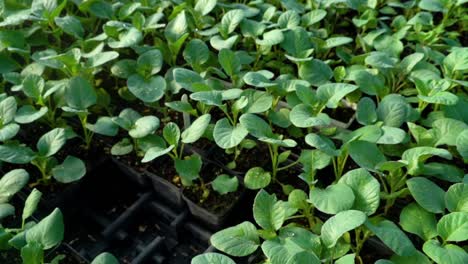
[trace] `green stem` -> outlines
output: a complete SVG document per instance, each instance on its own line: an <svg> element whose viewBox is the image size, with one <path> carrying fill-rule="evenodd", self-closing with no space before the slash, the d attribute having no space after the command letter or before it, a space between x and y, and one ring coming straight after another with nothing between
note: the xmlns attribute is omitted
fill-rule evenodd
<svg viewBox="0 0 468 264"><path fill-rule="evenodd" d="M285 166L277 168L277 171L280 171L285 170L289 168L294 166L299 163L299 160L297 160Z"/></svg>

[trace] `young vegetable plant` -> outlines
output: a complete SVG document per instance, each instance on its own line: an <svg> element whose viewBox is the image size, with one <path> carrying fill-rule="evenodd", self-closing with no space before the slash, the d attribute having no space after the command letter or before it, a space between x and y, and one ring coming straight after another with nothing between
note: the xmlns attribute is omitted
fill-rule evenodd
<svg viewBox="0 0 468 264"><path fill-rule="evenodd" d="M254 137L267 144L271 161L271 174L258 167L252 168L248 171L245 177L246 185L253 189L258 189L266 187L271 181L282 184L282 183L278 181L277 176L278 172L285 170L293 166L299 162L299 160L295 161L284 166L280 167L281 164L286 162L291 152L292 151L284 151L280 153L280 147L289 148L294 148L297 144L293 139L284 139L283 135L273 133L269 124L261 118L254 114L246 113L241 116L239 120L243 127Z"/></svg>
<svg viewBox="0 0 468 264"><path fill-rule="evenodd" d="M349 250L349 244L341 237L361 225L367 220L366 214L356 210L346 210L339 213L324 223L318 222L311 227L303 227L299 225L286 225L288 221L296 218L303 217L303 215L296 215L298 208L302 208L306 198L300 195L290 194L290 201L277 200L276 196L262 190L257 194L253 207L254 218L260 229L250 222L245 222L218 232L211 237L211 244L219 250L232 256L239 257L251 255L260 247L263 253L270 263L274 264L293 263L313 263L332 262L336 259L343 258L354 258L354 255L345 255ZM316 232L322 233L317 236ZM231 238L226 241L226 237Z"/></svg>
<svg viewBox="0 0 468 264"><path fill-rule="evenodd" d="M42 195L37 189L33 189L27 198L24 207L21 217L21 226L17 228L8 228L0 225L0 233L2 238L0 242L1 249L14 249L18 250L24 263L44 263L45 256L44 251L51 249L60 244L64 236L64 229L63 216L61 212L58 208L37 223L33 221L27 222L33 215L37 208ZM15 214L15 209L12 205L8 204L9 200L26 185L29 179L29 175L24 169L17 169L9 172L0 179L0 224L4 218ZM64 255L57 255L50 263L57 263L65 257Z"/></svg>
<svg viewBox="0 0 468 264"><path fill-rule="evenodd" d="M112 122L119 126L121 128L127 131L130 138L126 137L112 146L111 151L111 155L125 155L135 151L138 156L143 156L146 149L152 145L152 141L158 142L162 140L153 133L159 128L160 122L158 118L154 116L142 116L137 112L130 108L126 108L120 112L119 117L112 117ZM143 150L142 147L146 147Z"/></svg>
<svg viewBox="0 0 468 264"><path fill-rule="evenodd" d="M15 143L0 145L0 160L10 163L17 164L25 164L30 163L40 170L40 178L32 185L43 184L50 184L52 178L63 183L69 183L81 179L86 173L86 167L83 161L69 154L60 165L58 161L54 156L57 152L59 152L69 138L74 135L69 131L63 128L56 128L41 136L36 145L37 151L36 153L28 147Z"/></svg>

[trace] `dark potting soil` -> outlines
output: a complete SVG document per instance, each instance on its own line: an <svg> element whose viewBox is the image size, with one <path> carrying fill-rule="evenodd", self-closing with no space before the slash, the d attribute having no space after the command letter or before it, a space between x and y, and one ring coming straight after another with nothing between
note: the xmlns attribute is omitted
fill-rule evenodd
<svg viewBox="0 0 468 264"><path fill-rule="evenodd" d="M236 167L231 170L237 172L243 175L251 168L256 167L263 167L270 162L271 162L267 145L260 143L255 148L251 149L243 149L238 157L236 161ZM234 154L227 154L223 148L216 147L212 152L208 159L215 161L224 166L231 162L234 158Z"/></svg>
<svg viewBox="0 0 468 264"><path fill-rule="evenodd" d="M197 183L192 186L183 188L183 192L185 196L195 203L209 211L217 215L221 216L225 214L232 209L232 208L240 198L243 191L243 187L240 183L237 191L229 193L222 195L217 192L213 190L211 185L207 186L209 193L208 197L203 201L203 189ZM211 164L209 164L203 168L200 174L206 184L212 182L217 176L222 174L226 174L223 169Z"/></svg>
<svg viewBox="0 0 468 264"><path fill-rule="evenodd" d="M177 186L177 187L181 187L182 186L180 178L177 173L175 169L175 166L173 160L167 157L161 157L151 162L147 169L149 173L150 172L157 176L161 177L165 179L169 182Z"/></svg>

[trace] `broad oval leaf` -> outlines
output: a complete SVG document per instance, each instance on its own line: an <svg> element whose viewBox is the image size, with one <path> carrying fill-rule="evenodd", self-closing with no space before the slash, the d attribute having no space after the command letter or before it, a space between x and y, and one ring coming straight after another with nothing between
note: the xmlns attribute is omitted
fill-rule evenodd
<svg viewBox="0 0 468 264"><path fill-rule="evenodd" d="M401 256L410 256L416 253L416 249L410 239L406 235L397 225L392 222L388 220L384 220L377 224L374 224L369 221L366 222L366 227L368 228L380 239L391 249L397 254Z"/></svg>
<svg viewBox="0 0 468 264"><path fill-rule="evenodd" d="M196 256L191 260L191 264L236 264L232 259L224 255L217 253L204 253L204 254Z"/></svg>
<svg viewBox="0 0 468 264"><path fill-rule="evenodd" d="M423 246L423 252L428 256L435 262L438 264L463 264L468 262L468 254L464 249L452 244L441 245L439 241L435 240L430 240L425 242Z"/></svg>
<svg viewBox="0 0 468 264"><path fill-rule="evenodd" d="M12 196L18 192L28 183L29 179L29 175L27 171L23 169L14 169L5 174L0 180L0 203L5 203L9 201Z"/></svg>
<svg viewBox="0 0 468 264"><path fill-rule="evenodd" d="M133 95L144 102L148 103L155 102L162 98L166 89L166 82L164 78L160 76L155 76L151 77L147 80L137 74L132 74L127 81L128 88Z"/></svg>
<svg viewBox="0 0 468 264"><path fill-rule="evenodd" d="M212 235L210 239L211 244L216 248L221 251L233 256L246 256L251 254L256 251L260 244L260 240L258 236L256 227L252 223L248 222L244 222L237 225L220 231Z"/></svg>
<svg viewBox="0 0 468 264"><path fill-rule="evenodd" d="M439 221L437 225L437 230L440 236L446 241L450 241L459 242L468 240L468 212L454 212L443 216Z"/></svg>
<svg viewBox="0 0 468 264"><path fill-rule="evenodd" d="M446 208L451 212L468 212L468 184L462 183L457 183L450 186L450 187L445 194L445 200Z"/></svg>
<svg viewBox="0 0 468 264"><path fill-rule="evenodd" d="M223 149L227 149L232 148L240 144L245 137L247 136L248 132L241 124L237 124L234 128L226 117L222 119L217 121L213 131L213 136L217 145Z"/></svg>
<svg viewBox="0 0 468 264"><path fill-rule="evenodd" d="M269 185L271 180L271 176L270 172L264 170L263 168L259 167L253 167L248 170L244 177L244 183L245 187L246 187L253 190L264 188Z"/></svg>
<svg viewBox="0 0 468 264"><path fill-rule="evenodd" d="M51 214L44 218L38 223L26 231L26 242L35 242L40 243L44 250L52 248L57 245L63 240L64 236L64 228L63 217L62 212L57 207Z"/></svg>
<svg viewBox="0 0 468 264"><path fill-rule="evenodd" d="M92 105L96 104L97 100L97 95L95 89L91 85L88 80L84 79L83 77L77 76L69 80L69 83L65 94L65 98L68 106L75 109L80 110L85 110Z"/></svg>
<svg viewBox="0 0 468 264"><path fill-rule="evenodd" d="M435 213L443 213L445 209L445 192L441 188L431 181L425 178L419 177L410 178L406 183L412 195L418 204L425 209L430 212Z"/></svg>
<svg viewBox="0 0 468 264"><path fill-rule="evenodd" d="M53 155L59 151L63 146L66 142L67 138L66 137L65 129L61 128L56 128L44 134L38 141L37 144L38 153L40 156L49 157Z"/></svg>
<svg viewBox="0 0 468 264"><path fill-rule="evenodd" d="M354 210L349 210L341 212L330 218L322 225L321 232L321 239L324 246L328 248L331 248L335 246L341 236L342 236L347 232L352 230L360 226L365 222L367 218L366 214L360 211Z"/></svg>
<svg viewBox="0 0 468 264"><path fill-rule="evenodd" d="M184 143L193 143L195 142L202 137L206 130L211 120L211 115L209 114L204 114L196 119L182 134L181 136L183 144Z"/></svg>
<svg viewBox="0 0 468 264"><path fill-rule="evenodd" d="M320 189L316 187L310 191L309 199L317 209L325 213L330 214L335 214L352 208L355 200L355 196L352 189L343 183L337 183L327 187L326 189Z"/></svg>
<svg viewBox="0 0 468 264"><path fill-rule="evenodd" d="M407 232L412 233L417 235L426 241L429 240L438 235L436 227L436 219L434 214L427 211L415 203L411 203L402 210L400 214L400 226Z"/></svg>
<svg viewBox="0 0 468 264"><path fill-rule="evenodd" d="M160 124L160 119L155 116L145 116L140 118L134 123L134 124L131 130L128 131L129 135L133 138L142 138L150 134L154 133L154 131L158 128Z"/></svg>
<svg viewBox="0 0 468 264"><path fill-rule="evenodd" d="M112 254L105 252L100 254L90 263L93 264L119 264L119 262L116 257L115 258Z"/></svg>
<svg viewBox="0 0 468 264"><path fill-rule="evenodd" d="M375 213L378 208L380 200L380 185L379 181L372 176L367 170L363 169L356 169L349 171L343 175L339 181L339 183L343 183L350 187L353 192L355 197L354 204L352 208L358 210L365 212L368 215Z"/></svg>
<svg viewBox="0 0 468 264"><path fill-rule="evenodd" d="M58 181L62 183L68 183L76 181L80 179L85 176L86 172L86 166L84 162L80 159L73 156L67 156L62 164L58 165L52 169L52 174L54 178Z"/></svg>
<svg viewBox="0 0 468 264"><path fill-rule="evenodd" d="M294 126L302 128L308 127L319 126L327 126L331 123L331 119L328 115L324 113L320 113L315 115L312 107L304 104L297 105L291 110L290 115L291 122Z"/></svg>

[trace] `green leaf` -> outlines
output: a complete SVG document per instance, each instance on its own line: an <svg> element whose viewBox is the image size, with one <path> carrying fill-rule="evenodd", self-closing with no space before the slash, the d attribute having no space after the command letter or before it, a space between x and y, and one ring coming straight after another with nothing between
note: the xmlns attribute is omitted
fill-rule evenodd
<svg viewBox="0 0 468 264"><path fill-rule="evenodd" d="M181 85L181 87L186 89L190 91L193 91L192 84L199 83L203 83L203 79L202 78L198 73L182 68L177 68L173 70L174 78L174 79L177 84Z"/></svg>
<svg viewBox="0 0 468 264"><path fill-rule="evenodd" d="M387 69L394 68L397 62L397 59L393 57L389 54L385 52L371 52L365 59L365 63L374 67L382 69Z"/></svg>
<svg viewBox="0 0 468 264"><path fill-rule="evenodd" d="M468 129L468 125L461 121L449 118L442 118L437 120L432 123L433 130L437 139L437 142L435 146L446 145L453 146L457 146L456 141L459 135Z"/></svg>
<svg viewBox="0 0 468 264"><path fill-rule="evenodd" d="M260 45L261 46L271 46L279 44L284 40L284 37L282 31L278 29L274 29L263 34L263 39L256 39L256 44Z"/></svg>
<svg viewBox="0 0 468 264"><path fill-rule="evenodd" d="M288 11L282 13L278 19L278 24L281 28L285 29L284 28L292 29L296 27L300 24L301 20L300 16L299 15L296 11L292 10L288 10Z"/></svg>
<svg viewBox="0 0 468 264"><path fill-rule="evenodd" d="M0 128L0 141L6 141L16 136L20 129L20 127L19 125L14 123L10 123Z"/></svg>
<svg viewBox="0 0 468 264"><path fill-rule="evenodd" d="M40 243L42 247L46 250L52 248L57 245L63 240L64 236L64 229L63 216L59 208L57 208L49 215L43 219L37 224L32 227L26 231L26 241L29 243L35 242Z"/></svg>
<svg viewBox="0 0 468 264"><path fill-rule="evenodd" d="M348 150L349 154L353 160L355 162L361 167L365 168L369 170L374 170L379 163L387 161L385 157L376 145L376 144L367 141L357 140L349 143Z"/></svg>
<svg viewBox="0 0 468 264"><path fill-rule="evenodd" d="M377 121L376 106L373 100L368 97L362 97L357 106L356 114L356 118L359 123L363 125L368 125L372 124Z"/></svg>
<svg viewBox="0 0 468 264"><path fill-rule="evenodd" d="M114 155L118 156L122 155L126 155L132 152L134 147L133 148L133 144L129 138L123 138L123 139L113 145L111 149L111 154Z"/></svg>
<svg viewBox="0 0 468 264"><path fill-rule="evenodd" d="M211 115L209 114L204 114L196 119L182 134L182 142L190 144L195 142L202 137L206 130L211 120Z"/></svg>
<svg viewBox="0 0 468 264"><path fill-rule="evenodd" d="M197 0L195 6L194 5L194 10L198 12L200 15L204 16L211 12L215 7L217 3L217 0Z"/></svg>
<svg viewBox="0 0 468 264"><path fill-rule="evenodd" d="M101 52L89 58L86 64L87 67L92 68L98 67L104 65L104 64L117 58L118 58L119 55L120 54L114 51L109 51L107 52Z"/></svg>
<svg viewBox="0 0 468 264"><path fill-rule="evenodd" d="M397 254L401 256L410 256L416 253L416 249L411 241L404 232L400 230L397 225L392 222L388 220L384 220L377 224L374 224L369 221L366 222L366 227L370 230L391 249Z"/></svg>
<svg viewBox="0 0 468 264"><path fill-rule="evenodd" d="M43 106L38 110L36 110L33 106L29 105L25 105L21 107L20 107L16 113L15 117L14 119L16 123L22 124L26 124L31 123L43 117L48 111L48 107Z"/></svg>
<svg viewBox="0 0 468 264"><path fill-rule="evenodd" d="M453 47L453 48L450 54L444 58L443 64L450 74L456 71L463 71L468 69L468 48L466 47L460 48L462 47ZM433 1L435 0L430 0Z"/></svg>
<svg viewBox="0 0 468 264"><path fill-rule="evenodd" d="M22 218L23 222L31 216L33 215L33 214L36 210L42 196L42 194L39 190L35 189L34 188L27 198L25 202L24 209L23 208Z"/></svg>
<svg viewBox="0 0 468 264"><path fill-rule="evenodd" d="M185 35L188 31L188 24L185 11L182 11L173 19L169 22L165 28L164 34L169 43L175 43Z"/></svg>
<svg viewBox="0 0 468 264"><path fill-rule="evenodd" d="M445 209L445 192L441 188L431 181L425 178L419 177L415 177L410 179L406 182L409 190L419 205L428 211L434 213L443 213Z"/></svg>
<svg viewBox="0 0 468 264"><path fill-rule="evenodd" d="M39 242L37 242L33 241L28 243L23 247L21 249L21 257L23 261L23 263L32 264L42 264L43 262L44 256L44 252L42 246Z"/></svg>
<svg viewBox="0 0 468 264"><path fill-rule="evenodd" d="M134 124L131 130L128 131L129 135L133 138L142 138L154 133L157 128L159 128L160 122L159 118L155 116L146 116L139 118Z"/></svg>
<svg viewBox="0 0 468 264"><path fill-rule="evenodd" d="M25 186L29 180L29 176L28 172L23 169L14 169L5 174L0 180L0 203L5 203L9 201L11 197L21 190Z"/></svg>
<svg viewBox="0 0 468 264"><path fill-rule="evenodd" d="M163 130L163 136L166 141L171 145L173 145L177 146L179 142L181 134L180 131L179 127L175 123L171 122L166 124Z"/></svg>
<svg viewBox="0 0 468 264"><path fill-rule="evenodd" d="M264 72L271 73L267 71L261 71L255 72L251 71L251 72L246 73L243 77L244 82L249 85L256 87L266 87L275 86L276 84L270 80L273 75L267 74Z"/></svg>
<svg viewBox="0 0 468 264"><path fill-rule="evenodd" d="M132 74L127 81L127 86L131 93L139 99L147 103L155 102L162 98L166 89L166 82L164 78L160 76L155 76L148 78L150 79L145 79L141 76L137 74Z"/></svg>
<svg viewBox="0 0 468 264"><path fill-rule="evenodd" d="M380 186L379 181L372 176L367 170L363 169L356 169L349 171L340 178L339 183L345 184L351 188L353 192L355 197L354 202L352 209L360 210L364 212L368 215L374 214L377 210L379 206L380 198Z"/></svg>
<svg viewBox="0 0 468 264"><path fill-rule="evenodd" d="M159 146L153 147L147 150L143 159L142 158L142 163L150 162L151 161L155 159L168 153L173 150L175 146L173 145L170 146L166 148L160 147Z"/></svg>
<svg viewBox="0 0 468 264"><path fill-rule="evenodd" d="M268 123L267 123L261 118L254 114L247 113L242 115L239 120L242 126L253 136L257 138L268 138L273 136L273 133Z"/></svg>
<svg viewBox="0 0 468 264"><path fill-rule="evenodd" d="M44 79L40 76L39 75L31 74L32 75L28 75L23 79L22 84L22 90L25 95L36 100L37 100L41 97L45 87L45 83Z"/></svg>
<svg viewBox="0 0 468 264"><path fill-rule="evenodd" d="M456 141L456 147L458 152L462 157L465 161L468 161L468 129L466 129L458 135Z"/></svg>
<svg viewBox="0 0 468 264"><path fill-rule="evenodd" d="M13 144L2 144L4 145L0 145L0 160L6 162L16 164L26 164L32 161L35 157L35 153L29 148L24 146Z"/></svg>
<svg viewBox="0 0 468 264"><path fill-rule="evenodd" d="M336 245L338 241L345 233L354 229L362 225L366 221L367 217L363 212L355 210L349 210L341 212L330 218L322 225L321 232L321 239L324 246L328 248L332 248Z"/></svg>
<svg viewBox="0 0 468 264"><path fill-rule="evenodd" d="M203 64L209 60L210 54L208 47L205 43L205 42L199 39L192 39L186 46L183 52L183 56L185 60L193 66ZM202 2L204 1L200 1L198 2Z"/></svg>
<svg viewBox="0 0 468 264"><path fill-rule="evenodd" d="M117 136L119 127L113 122L112 118L108 117L99 117L96 122L95 124L86 124L86 128L87 128L95 133L107 136L112 136L110 137Z"/></svg>
<svg viewBox="0 0 468 264"><path fill-rule="evenodd" d="M218 60L224 71L231 77L235 76L240 72L241 68L241 63L239 57L232 51L228 49L221 49L219 52L218 56Z"/></svg>
<svg viewBox="0 0 468 264"><path fill-rule="evenodd" d="M44 134L38 141L37 144L38 153L40 156L49 157L57 153L63 146L66 142L67 138L66 139L65 129L61 128L56 128Z"/></svg>
<svg viewBox="0 0 468 264"><path fill-rule="evenodd" d="M395 94L391 94L384 97L380 103L377 109L377 113L378 119L384 122L384 125L394 127L400 127L404 122L409 121L409 117L411 113L411 108L409 104L408 104L403 96Z"/></svg>
<svg viewBox="0 0 468 264"><path fill-rule="evenodd" d="M7 217L15 214L15 207L10 204L6 203L0 203L0 221L5 218ZM2 240L1 242L2 238L1 236L4 235L0 233L0 249L2 247L1 244L3 242Z"/></svg>
<svg viewBox="0 0 468 264"><path fill-rule="evenodd" d="M245 175L244 179L244 183L245 187L246 187L253 190L264 188L269 185L271 180L271 176L270 172L264 170L263 168L259 167L254 167L249 169Z"/></svg>
<svg viewBox="0 0 468 264"><path fill-rule="evenodd" d="M443 216L439 221L437 225L437 230L439 234L445 241L449 241L460 242L468 240L468 212L454 212Z"/></svg>
<svg viewBox="0 0 468 264"><path fill-rule="evenodd" d="M445 194L445 200L446 208L451 212L468 212L468 184L462 183L456 183L449 187L449 188Z"/></svg>
<svg viewBox="0 0 468 264"><path fill-rule="evenodd" d="M184 186L188 186L192 185L192 181L198 178L201 170L202 165L202 161L200 156L195 154L185 159L176 159L175 162L175 167L177 172L180 176L182 180L182 182Z"/></svg>
<svg viewBox="0 0 468 264"><path fill-rule="evenodd" d="M414 147L403 152L401 160L408 162L408 174L413 175L418 175L425 160L431 157L436 156L450 160L453 158L450 152L444 149L429 147Z"/></svg>
<svg viewBox="0 0 468 264"><path fill-rule="evenodd" d="M286 208L283 203L279 202L274 194L268 194L265 190L260 190L257 194L255 198L253 208L253 212L254 218L257 223L261 227L266 230L271 231L279 230L283 224L287 216Z"/></svg>
<svg viewBox="0 0 468 264"><path fill-rule="evenodd" d="M111 254L106 252L100 254L90 263L93 264L119 264L119 263L118 259Z"/></svg>
<svg viewBox="0 0 468 264"><path fill-rule="evenodd" d="M232 126L227 118L223 118L218 120L214 128L213 132L213 136L216 143L220 148L227 149L232 148L240 144L245 137L247 136L248 132L241 124L238 124L234 127Z"/></svg>
<svg viewBox="0 0 468 264"><path fill-rule="evenodd" d="M68 183L76 181L80 179L85 176L86 172L86 166L82 160L73 156L67 156L62 164L58 165L52 169L52 174L54 178L58 181L62 183Z"/></svg>
<svg viewBox="0 0 468 264"><path fill-rule="evenodd" d="M128 59L124 59L115 63L111 68L111 73L115 76L126 79L130 77L131 75L135 73L137 68L136 61Z"/></svg>
<svg viewBox="0 0 468 264"><path fill-rule="evenodd" d="M310 106L303 104L299 104L292 109L290 113L290 118L293 125L297 127L306 127L321 126L325 126L330 125L331 121L330 117L326 114L322 113L315 115L314 113L314 109Z"/></svg>
<svg viewBox="0 0 468 264"><path fill-rule="evenodd" d="M271 107L273 103L273 96L270 94L266 92L259 91L255 91L250 89L243 91L242 95L246 97L247 101L247 102L246 106L241 110L245 113L263 113L269 110Z"/></svg>
<svg viewBox="0 0 468 264"><path fill-rule="evenodd" d="M436 240L431 240L424 243L423 248L424 253L428 256L434 261L438 264L463 264L468 262L468 255L465 250L455 245L448 244L446 245L442 245Z"/></svg>
<svg viewBox="0 0 468 264"><path fill-rule="evenodd" d="M278 237L267 240L262 244L262 250L269 261L273 264L289 264L302 263L317 264L321 263L320 259L316 256L320 254L321 249L319 237L305 229L298 227L286 227L281 229Z"/></svg>
<svg viewBox="0 0 468 264"><path fill-rule="evenodd" d="M310 133L305 137L305 141L308 145L320 150L321 151L332 157L334 157L340 155L340 151L336 149L335 145L332 140L327 137L323 136L314 133Z"/></svg>
<svg viewBox="0 0 468 264"><path fill-rule="evenodd" d="M337 108L340 101L343 98L348 94L358 89L359 87L351 84L339 83L330 83L324 84L319 86L317 90L317 94L316 94L320 101L322 101L329 108Z"/></svg>
<svg viewBox="0 0 468 264"><path fill-rule="evenodd" d="M219 30L222 36L225 38L236 29L239 24L240 24L244 17L244 12L240 9L233 9L235 10L231 10L224 14L221 20L221 22L219 26Z"/></svg>
<svg viewBox="0 0 468 264"><path fill-rule="evenodd" d="M436 227L436 222L435 215L427 211L415 203L411 203L402 210L400 214L400 225L404 231L417 235L425 241L432 239L438 235Z"/></svg>
<svg viewBox="0 0 468 264"><path fill-rule="evenodd" d="M17 110L17 105L15 97L11 96L9 96L1 101L0 104L0 120L1 120L3 124L7 124L14 120L15 115Z"/></svg>
<svg viewBox="0 0 468 264"><path fill-rule="evenodd" d="M447 1L435 0L421 0L418 5L422 10L425 10L433 12L446 12L447 8L446 9Z"/></svg>
<svg viewBox="0 0 468 264"><path fill-rule="evenodd" d="M327 187L326 189L320 189L316 187L311 190L309 196L310 202L319 210L325 213L330 214L335 214L352 208L355 200L355 196L352 189L345 184L341 183L337 183Z"/></svg>
<svg viewBox="0 0 468 264"><path fill-rule="evenodd" d="M307 61L301 64L300 63L298 75L302 79L308 81L311 85L315 86L319 86L329 81L333 76L333 72L329 65L328 65L322 61L317 59L312 59L314 60Z"/></svg>
<svg viewBox="0 0 468 264"><path fill-rule="evenodd" d="M348 254L335 261L335 264L353 264L355 263L355 259L356 255L354 254Z"/></svg>
<svg viewBox="0 0 468 264"><path fill-rule="evenodd" d="M54 20L58 27L59 27L66 33L75 37L79 39L83 39L85 31L80 21L76 17L66 15L68 16L62 17L56 17Z"/></svg>
<svg viewBox="0 0 468 264"><path fill-rule="evenodd" d="M403 130L399 128L386 126L382 126L381 128L383 132L383 135L378 139L376 143L379 144L398 144L404 142L407 137L406 131Z"/></svg>
<svg viewBox="0 0 468 264"><path fill-rule="evenodd" d="M217 50L226 49L231 49L234 45L239 37L240 36L236 35L230 37L226 39L220 38L222 37L218 35L214 35L210 40L210 43L213 48Z"/></svg>
<svg viewBox="0 0 468 264"><path fill-rule="evenodd" d="M65 99L69 107L79 110L85 110L92 105L96 104L97 100L97 95L94 89L91 85L88 80L87 80L82 77L78 76L70 79L65 94Z"/></svg>
<svg viewBox="0 0 468 264"><path fill-rule="evenodd" d="M288 54L296 58L306 58L311 55L313 51L312 47L312 43L309 36L307 31L301 27L297 27L287 31L283 33L284 35L284 39L280 45Z"/></svg>
<svg viewBox="0 0 468 264"><path fill-rule="evenodd" d="M416 251L416 254L415 254L411 256L403 256L393 255L391 259L393 264L411 264L415 263L422 264L429 264L433 263L428 259L428 257L419 251Z"/></svg>
<svg viewBox="0 0 468 264"><path fill-rule="evenodd" d="M159 72L160 71L163 64L163 56L161 52L157 49L153 49L143 53L143 54L139 56L137 60L137 64L138 68L149 74L153 75Z"/></svg>
<svg viewBox="0 0 468 264"><path fill-rule="evenodd" d="M191 260L191 264L236 264L232 259L224 255L217 253L204 253L204 254L196 256ZM204 1L200 1L198 2L202 2Z"/></svg>
<svg viewBox="0 0 468 264"><path fill-rule="evenodd" d="M119 34L118 37L119 40L109 40L108 44L111 48L115 49L122 48L126 48L134 46L141 42L143 39L143 34L137 29L133 27L131 27L131 28Z"/></svg>
<svg viewBox="0 0 468 264"><path fill-rule="evenodd" d="M353 39L348 37L334 37L326 39L325 44L325 48L329 49L347 44L353 42Z"/></svg>
<svg viewBox="0 0 468 264"><path fill-rule="evenodd" d="M240 257L249 255L256 251L260 244L260 241L258 236L256 227L252 223L248 222L244 222L237 225L220 231L214 234L210 239L211 244L217 249L230 255Z"/></svg>
<svg viewBox="0 0 468 264"><path fill-rule="evenodd" d="M228 175L224 174L220 174L222 175L218 175L212 183L212 188L217 192L222 195L232 192L234 192L238 189L239 181L238 183L238 178L234 176L232 177Z"/></svg>

